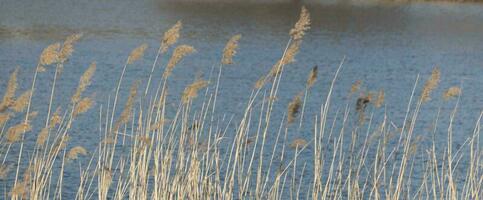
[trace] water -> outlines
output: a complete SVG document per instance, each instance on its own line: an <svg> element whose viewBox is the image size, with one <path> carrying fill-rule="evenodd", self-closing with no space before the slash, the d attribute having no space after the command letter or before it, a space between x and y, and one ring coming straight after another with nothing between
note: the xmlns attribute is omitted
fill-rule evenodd
<svg viewBox="0 0 483 200"><path fill-rule="evenodd" d="M234 65L226 67L222 75L218 109L228 116L240 117L254 83L263 74L279 59L289 38L288 32L298 17L300 4L275 4L271 5L241 4L196 4L192 3L176 4L146 0L142 1L68 1L46 0L39 1L17 0L0 1L0 91L4 91L9 75L16 66L20 66L20 90L28 89L39 54L44 47L73 33L82 32L85 36L76 46L76 50L60 77L54 106L65 106L77 85L78 78L93 60L99 65L93 83L85 94L96 93L98 103L87 115L76 121L71 134L73 145L81 144L88 149L95 149L99 136L97 130L99 108L113 92L126 57L133 48L144 42L150 45L144 59L133 66L128 66L121 96L126 96L130 84L137 79L146 80L163 32L181 19L184 25L179 43L193 45L199 52L186 58L175 70L170 82L171 100L176 101L186 85L192 82L199 73L207 79L213 65L217 64L226 41L234 34L243 34ZM401 127L411 91L417 75L421 75L421 83L430 73L434 66L439 66L442 74L441 84L434 92L433 101L422 108L420 134L425 135L438 107L442 108L442 124L447 121L454 102L443 102L440 97L443 91L451 86L461 86L463 91L455 124L455 145L461 145L470 133L483 107L483 14L483 4L457 4L437 3L351 5L341 4L308 5L312 19L312 27L305 38L295 63L286 68L275 112L284 113L288 103L298 92L303 90L308 72L315 65L319 66L319 80L308 98L303 129L299 135L289 134L288 139L299 137L310 139L314 115L320 113L320 106L324 101L329 84L338 65L345 55L346 59L335 88L331 113L344 108L351 84L358 80L363 81L363 91L384 89L386 95L387 113L392 122ZM39 76L39 88L34 100L33 110L46 113L53 70ZM75 181L78 171L66 174L66 181ZM282 114L273 116L276 122L282 119ZM155 77L161 77L162 70L156 70ZM163 65L168 61L166 56L160 59ZM444 147L446 139L442 137L439 141ZM73 195L75 191L66 190L66 195ZM35 134L30 134L27 139L35 139ZM312 168L309 161L307 171Z"/></svg>

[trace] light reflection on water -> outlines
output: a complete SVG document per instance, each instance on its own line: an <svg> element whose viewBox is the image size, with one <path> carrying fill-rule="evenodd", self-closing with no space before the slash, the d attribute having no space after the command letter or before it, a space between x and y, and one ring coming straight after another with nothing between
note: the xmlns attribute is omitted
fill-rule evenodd
<svg viewBox="0 0 483 200"><path fill-rule="evenodd" d="M254 82L271 67L280 56L288 39L288 32L297 18L300 6L295 4L260 5L198 4L169 4L150 1L120 1L106 0L94 2L45 0L41 1L9 0L0 4L0 91L4 91L8 75L17 65L21 66L21 89L27 88L39 54L43 47L72 33L82 32L86 35L77 46L73 57L65 67L64 73L60 76L58 94L55 104L65 106L77 83L78 78L92 61L97 61L98 69L88 93L96 92L99 101L89 115L95 116L99 108L113 92L123 63L131 49L146 41L150 46L144 60L128 68L121 96L126 96L129 84L138 79L146 79L162 32L179 20L183 20L184 26L180 43L193 45L199 52L185 59L176 69L170 83L171 101L176 101L185 86L191 82L197 74L202 73L207 78L213 65L219 61L224 44L232 35L241 33L243 37L233 66L227 66L222 77L218 107L228 115L238 115L242 112ZM452 107L451 103L441 103L438 96L449 86L462 84L463 94L460 110L455 124L460 127L456 132L455 143L462 144L471 130L483 104L483 79L483 6L475 4L386 4L353 6L352 5L308 5L312 18L312 29L308 32L295 63L287 67L275 112L284 113L291 98L304 88L305 79L312 66L319 65L320 79L308 99L303 130L300 135L290 134L289 139L297 137L311 138L312 116L318 114L334 70L344 55L347 59L336 87L332 112L345 106L347 93L354 80L363 80L365 90L385 89L388 115L396 124L401 125L409 95L417 74L425 78L434 66L440 66L442 73L442 83L435 93L435 103L426 105L422 110L420 134L424 134L434 116L434 112L440 105L445 116L441 123L447 122L447 115ZM88 125L97 124L97 117L86 117L76 122L77 126L73 127L73 143L87 145L88 150L94 148L98 139L96 128ZM47 102L53 69L39 77L39 88L35 97L36 102ZM37 103L32 107L42 113L47 109L45 104ZM275 121L281 120L282 114L273 117ZM154 77L160 77L163 71L159 70ZM75 179L76 171L68 175ZM307 158L310 164L310 154L304 154ZM445 138L440 138L440 143L444 144ZM166 63L167 58L162 58L162 64ZM428 110L431 114L425 115Z"/></svg>

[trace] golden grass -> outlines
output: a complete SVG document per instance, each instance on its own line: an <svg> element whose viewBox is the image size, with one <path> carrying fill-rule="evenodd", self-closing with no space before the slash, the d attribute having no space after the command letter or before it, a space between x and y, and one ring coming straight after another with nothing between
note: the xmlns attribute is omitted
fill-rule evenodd
<svg viewBox="0 0 483 200"><path fill-rule="evenodd" d="M239 33L238 35L234 35L227 43L223 51L222 64L227 65L232 64L233 62L233 58L236 53L236 49L238 48L238 42L241 38L241 36Z"/></svg>

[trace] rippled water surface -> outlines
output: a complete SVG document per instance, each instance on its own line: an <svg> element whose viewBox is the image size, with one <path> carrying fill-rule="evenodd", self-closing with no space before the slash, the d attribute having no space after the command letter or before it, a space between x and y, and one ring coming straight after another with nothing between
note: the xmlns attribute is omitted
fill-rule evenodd
<svg viewBox="0 0 483 200"><path fill-rule="evenodd" d="M218 98L219 117L240 117L255 81L279 59L289 38L288 32L298 16L300 4L259 5L225 4L176 4L151 1L103 0L98 1L54 0L31 1L27 0L5 0L0 3L0 91L4 91L9 74L20 65L20 86L22 90L29 87L38 56L44 47L73 33L82 32L85 37L77 44L75 53L60 76L54 106L65 106L78 82L78 78L93 60L99 65L93 83L87 93L95 92L98 101L87 117L80 118L73 129L72 142L94 150L98 140L98 110L113 93L126 57L133 48L144 42L150 45L143 60L128 68L121 93L125 98L129 85L136 80L146 80L163 32L180 19L184 25L179 43L193 45L198 53L188 57L177 66L170 82L170 98L174 103L184 89L198 74L208 79L213 65L217 64L226 41L234 34L243 34L234 65L225 67L221 81L220 94ZM483 107L483 5L475 4L403 4L353 5L337 4L308 6L312 17L312 27L305 38L295 63L287 66L283 76L278 103L275 107L275 120L281 120L287 104L299 91L303 90L308 72L315 65L319 66L319 80L308 98L303 129L300 133L289 133L288 140L299 136L310 140L314 114L318 114L337 66L345 55L346 59L335 88L331 113L344 108L351 84L358 80L363 82L363 90L376 91L383 88L386 94L387 114L396 125L401 126L414 82L419 74L423 82L435 65L440 67L442 75L440 86L435 90L433 100L422 108L421 123L418 133L424 135L439 107L444 125L455 102L443 102L440 97L443 91L451 86L461 86L463 91L456 120L455 143L462 144L471 131ZM39 88L34 98L33 111L46 112L53 69L39 76ZM70 176L77 177L78 170L66 174L68 182ZM308 160L308 169L311 169L310 154L306 153ZM163 70L157 70L154 77L160 77ZM160 64L166 64L167 56L161 58ZM76 193L66 189L67 194ZM440 144L446 145L443 137Z"/></svg>

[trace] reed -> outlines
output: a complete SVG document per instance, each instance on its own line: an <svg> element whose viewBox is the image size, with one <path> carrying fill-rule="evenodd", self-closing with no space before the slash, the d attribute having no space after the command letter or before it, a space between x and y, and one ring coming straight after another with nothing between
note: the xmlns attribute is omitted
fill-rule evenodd
<svg viewBox="0 0 483 200"><path fill-rule="evenodd" d="M236 34L226 43L220 63L219 74L204 80L198 77L182 91L179 101L168 98L167 79L182 59L196 50L190 45L181 45L175 48L166 66L162 77L151 76L157 61L153 64L148 84L142 88L139 80L133 83L127 96L121 112L116 114L116 107L126 67L141 59L148 49L146 44L133 49L127 58L114 94L107 99L83 95L93 80L97 65L93 62L80 78L72 96L63 108L59 107L51 115L42 113L31 102L36 90L35 81L38 72L49 65L66 63L74 50L74 45L82 35L71 35L62 44L56 43L44 49L35 72L31 88L16 97L18 67L11 75L4 93L0 115L0 153L4 158L0 166L0 181L4 183L4 198L19 199L52 199L73 198L72 191L77 199L342 199L481 199L483 192L482 153L480 133L483 110L478 116L471 131L459 137L468 137L455 147L454 132L467 132L455 122L462 93L461 88L453 86L432 101L441 102L454 98L454 108L448 114L439 103L438 109L421 111L435 91L442 75L438 68L434 69L422 89L420 98L415 94L420 85L418 75L408 100L406 113L387 113L384 90L369 92L361 89L362 81L356 81L348 92L350 96L359 93L356 99L346 98L346 106L333 105L333 96L345 58L341 62L328 85L318 85L318 66L312 67L305 81L299 84L306 89L296 94L287 107L278 101L281 88L285 66L295 62L296 55L303 52L302 39L310 27L310 14L306 8L302 8L300 18L289 32L290 38L281 56L260 80L260 87L256 87L247 97L246 106L233 118L224 110L215 108L223 65L232 64L237 51L241 36ZM86 136L85 132L76 132L75 123L82 119L80 114L100 120L95 126L99 137L96 147L75 143L77 138ZM179 40L182 23L178 22L164 34L156 58L166 51ZM304 118L304 109L308 97L320 102L320 111ZM421 120L421 113L427 117L434 116L430 130L419 129L427 120ZM160 83L157 91L149 93L150 78ZM323 99L309 94L314 89L328 92ZM76 171L80 174L76 183L65 181ZM46 118L46 126L38 126L36 114ZM290 125L300 119L298 129ZM144 96L138 98L139 89L144 90ZM302 122L308 121L309 127L302 128ZM17 118L24 114L25 120ZM44 104L52 104L52 99Z"/></svg>

